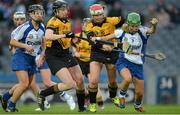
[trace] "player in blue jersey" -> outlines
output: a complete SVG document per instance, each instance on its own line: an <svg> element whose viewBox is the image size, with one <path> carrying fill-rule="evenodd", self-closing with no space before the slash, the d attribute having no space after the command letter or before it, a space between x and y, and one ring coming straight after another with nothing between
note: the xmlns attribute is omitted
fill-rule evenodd
<svg viewBox="0 0 180 115"><path fill-rule="evenodd" d="M34 12L30 12L29 14L32 19L33 20L28 21L17 28L17 34L11 39L10 44L11 45L14 47L16 47L16 50L12 57L12 70L16 72L16 76L18 77L19 82L16 86L12 87L13 93L11 94L5 94L2 99L7 101L11 96L11 98L8 103L7 108L2 107L8 112L13 112L17 111L16 107L16 103L25 90L33 84L31 83L35 83L35 77L36 67L35 62L34 60L38 50L40 48L42 39L44 35L44 25L41 23L43 19L43 13L44 15L43 8L43 7L39 5L36 5L36 9ZM36 90L33 92L37 92L40 90L38 86L35 86L35 87L31 89Z"/></svg>
<svg viewBox="0 0 180 115"><path fill-rule="evenodd" d="M114 33L106 36L96 38L96 39L101 40L107 40L111 39L115 37L120 41L118 42L123 43L123 44L122 48L125 53L120 53L119 58L115 64L116 68L123 79L121 85L120 96L119 94L120 102L120 108L125 108L125 96L130 83L133 82L133 83L135 87L135 96L134 107L136 111L140 112L144 112L144 109L141 104L142 104L143 95L144 91L144 80L143 69L144 57L132 53L145 53L147 42L148 39L151 34L155 33L156 29L156 24L157 26L158 21L155 17L151 20L151 24L152 26L150 28L142 26L141 23L140 15L137 13L133 12L129 14L128 15L127 20L125 24L124 23L121 29L117 29Z"/></svg>
<svg viewBox="0 0 180 115"><path fill-rule="evenodd" d="M15 12L13 15L13 21L15 25L17 28L16 29L12 31L11 36L11 38L15 38L13 37L18 33L19 29L18 26L19 26L24 23L25 23L26 19L26 16L24 12ZM9 45L9 49L13 55L15 52L16 48L11 46L12 45Z"/></svg>
<svg viewBox="0 0 180 115"><path fill-rule="evenodd" d="M121 53L119 58L116 63L116 68L123 79L121 84L121 88L119 98L120 96L120 108L125 108L125 96L130 83L133 82L133 83L135 87L135 94L134 107L136 111L140 112L144 112L144 108L142 106L142 102L144 91L144 80L143 69L144 57L137 55L125 53ZM117 29L114 34L115 37L119 39L120 42L128 42L132 47L132 52L141 53L145 53L147 42L148 39L151 34L155 33L156 29L156 24L157 26L158 20L155 18L154 17L151 21L151 25L152 25L150 28L142 26L141 23L140 15L137 13L133 12L128 14L126 24L125 23L122 29Z"/></svg>
<svg viewBox="0 0 180 115"><path fill-rule="evenodd" d="M55 84L55 83L51 81L51 73L45 61L43 65L43 66L39 68L41 74L42 80L45 86L48 87L49 87ZM17 27L13 32L12 31L11 38L14 38L15 35L18 34L19 31L22 26L19 25L23 24L26 20L26 18L25 13L21 12L15 12L13 16L13 20L15 25L21 27ZM12 96L15 89L18 85L19 84L17 84L2 96L1 97L2 106L5 111L7 107L7 102L11 97ZM60 95L61 99L67 102L71 110L73 110L75 107L75 103L72 96L71 96L64 92L60 92ZM39 89L38 85L36 83L34 79L31 83L30 87L35 94L36 94L40 91L37 89ZM11 51L13 55L14 54L16 50L16 48L12 46L10 46L10 51ZM45 107L47 108L51 107L50 106L46 100L45 105ZM35 109L38 110L40 110L40 108Z"/></svg>

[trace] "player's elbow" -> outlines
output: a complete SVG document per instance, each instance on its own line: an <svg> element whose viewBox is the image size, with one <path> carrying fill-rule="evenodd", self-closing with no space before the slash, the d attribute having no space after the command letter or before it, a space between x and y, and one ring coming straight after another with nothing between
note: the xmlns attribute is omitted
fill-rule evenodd
<svg viewBox="0 0 180 115"><path fill-rule="evenodd" d="M15 39L14 41L14 39L10 39L9 45L14 46Z"/></svg>
<svg viewBox="0 0 180 115"><path fill-rule="evenodd" d="M45 40L50 40L51 36L52 35L46 34L45 35Z"/></svg>

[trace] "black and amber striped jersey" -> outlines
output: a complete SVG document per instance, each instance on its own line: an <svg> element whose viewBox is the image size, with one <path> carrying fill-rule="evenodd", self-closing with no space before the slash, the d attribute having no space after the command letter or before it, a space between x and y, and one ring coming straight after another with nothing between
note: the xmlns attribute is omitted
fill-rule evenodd
<svg viewBox="0 0 180 115"><path fill-rule="evenodd" d="M115 29L116 29L116 25L117 25L121 22L121 18L119 17L106 17L106 18L102 24L101 25L93 23L93 21L90 21L86 24L85 29L85 30L87 33L92 32L94 33L96 37L100 37L109 35L114 33ZM115 38L112 39L108 41L117 42L119 41ZM93 49L93 46L92 47Z"/></svg>
<svg viewBox="0 0 180 115"><path fill-rule="evenodd" d="M79 42L75 44L74 45L77 53L78 52L80 55L80 57L78 59L84 62L89 62L90 60L91 47L88 41L84 40L81 39L80 42ZM79 37L82 36L83 33L79 33L75 35Z"/></svg>
<svg viewBox="0 0 180 115"><path fill-rule="evenodd" d="M51 18L48 22L46 26L46 29L50 29L54 31L54 34L63 34L67 33L71 31L71 22L69 20L61 19L57 17L56 18L55 16ZM58 54L59 53L64 53L62 52L66 53L69 52L69 48L71 44L71 38L61 38L57 40L47 40L46 43L47 50L49 50L49 53L53 53L54 55L54 53Z"/></svg>

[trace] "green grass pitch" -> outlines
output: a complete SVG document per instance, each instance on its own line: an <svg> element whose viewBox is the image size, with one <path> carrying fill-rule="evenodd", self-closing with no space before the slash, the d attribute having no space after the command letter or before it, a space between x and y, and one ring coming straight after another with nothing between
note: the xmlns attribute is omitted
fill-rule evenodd
<svg viewBox="0 0 180 115"><path fill-rule="evenodd" d="M35 104L18 104L17 107L19 110L19 112L13 113L7 113L2 110L2 108L0 108L0 113L1 115L10 114L92 114L91 112L87 112L79 113L76 105L76 109L72 111L69 109L67 104L63 103L58 103L60 104L51 104L51 108L42 112L37 112L33 110L37 108L37 105ZM178 105L144 105L146 112L142 114L180 114L180 106ZM140 114L134 110L133 105L134 104L128 104L125 109L121 109L116 107L115 105L111 104L109 104L105 103L105 107L104 110L102 110L98 108L96 113L94 114Z"/></svg>

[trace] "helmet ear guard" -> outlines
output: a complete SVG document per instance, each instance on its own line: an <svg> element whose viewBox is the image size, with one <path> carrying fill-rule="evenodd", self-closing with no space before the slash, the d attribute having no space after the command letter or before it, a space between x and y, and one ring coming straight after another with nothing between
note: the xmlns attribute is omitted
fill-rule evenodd
<svg viewBox="0 0 180 115"><path fill-rule="evenodd" d="M126 23L129 25L141 25L141 18L139 14L135 12L131 12L133 13L129 13L127 17Z"/></svg>
<svg viewBox="0 0 180 115"><path fill-rule="evenodd" d="M104 7L100 4L95 4L91 6L90 6L89 10L91 15L94 16L92 15L97 15L104 14Z"/></svg>

